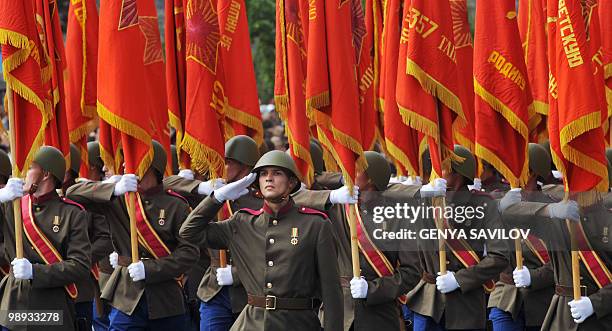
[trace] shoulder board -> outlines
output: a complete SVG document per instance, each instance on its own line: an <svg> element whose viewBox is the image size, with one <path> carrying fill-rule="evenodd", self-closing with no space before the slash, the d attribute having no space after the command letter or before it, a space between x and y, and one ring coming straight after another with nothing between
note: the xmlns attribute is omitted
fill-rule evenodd
<svg viewBox="0 0 612 331"><path fill-rule="evenodd" d="M81 209L81 210L85 210L84 206L74 201L64 197L62 197L62 200L64 203L73 205Z"/></svg>
<svg viewBox="0 0 612 331"><path fill-rule="evenodd" d="M324 219L328 219L328 217L325 213L315 209L305 207L301 207L297 210L299 210L299 212L305 214L318 215L324 218Z"/></svg>
<svg viewBox="0 0 612 331"><path fill-rule="evenodd" d="M240 212L244 212L253 215L259 215L263 213L263 209L260 209L256 210L247 208L243 208L237 211Z"/></svg>
<svg viewBox="0 0 612 331"><path fill-rule="evenodd" d="M492 194L489 193L489 192L477 190L476 191L475 189L470 191L473 195L478 196L486 197L494 200L495 199Z"/></svg>
<svg viewBox="0 0 612 331"><path fill-rule="evenodd" d="M169 189L165 191L168 195L176 197L180 199L186 203L189 204L188 200L186 198L179 194Z"/></svg>

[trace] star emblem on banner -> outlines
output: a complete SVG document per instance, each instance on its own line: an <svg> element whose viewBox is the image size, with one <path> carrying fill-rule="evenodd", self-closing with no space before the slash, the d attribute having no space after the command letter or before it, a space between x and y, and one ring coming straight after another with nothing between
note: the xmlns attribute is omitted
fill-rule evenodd
<svg viewBox="0 0 612 331"><path fill-rule="evenodd" d="M187 4L186 17L186 52L188 60L192 60L200 64L210 71L212 74L216 74L216 70L220 37L218 18L214 8L210 0L189 0Z"/></svg>
<svg viewBox="0 0 612 331"><path fill-rule="evenodd" d="M122 30L138 24L139 19L138 17L138 13L137 0L122 0L122 2L119 22L118 26L118 30Z"/></svg>
<svg viewBox="0 0 612 331"><path fill-rule="evenodd" d="M163 57L162 46L159 32L158 28L158 24L157 17L143 16L139 18L139 26L142 33L145 39L145 43L143 61L145 65L151 64L157 62L163 62Z"/></svg>
<svg viewBox="0 0 612 331"><path fill-rule="evenodd" d="M467 4L466 0L450 0L451 13L453 25L453 29L455 45L456 49L474 45L473 44L473 40L471 35L470 28L467 15Z"/></svg>

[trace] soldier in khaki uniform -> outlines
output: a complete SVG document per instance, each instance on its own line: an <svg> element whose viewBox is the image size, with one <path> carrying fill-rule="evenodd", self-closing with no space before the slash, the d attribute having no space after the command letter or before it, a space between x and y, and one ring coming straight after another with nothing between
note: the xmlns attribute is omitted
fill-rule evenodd
<svg viewBox="0 0 612 331"><path fill-rule="evenodd" d="M109 182L84 182L76 184L68 190L68 196L87 205L95 205L105 210L116 252L109 256L110 263L115 269L102 291L102 298L109 301L113 308L110 314L110 330L123 330L142 329L153 330L184 329L186 321L185 315L186 310L182 287L182 276L197 259L198 253L197 247L180 238L177 232L189 212L189 206L181 196L171 191L164 190L162 180L166 165L166 154L161 145L153 141L154 156L151 165L139 181L133 174L124 174L116 184ZM138 229L140 262L131 263L129 220L125 195L129 192L137 192L135 215Z"/></svg>
<svg viewBox="0 0 612 331"><path fill-rule="evenodd" d="M294 163L288 155L279 151L272 151L265 154L254 167L255 173L216 190L195 209L181 228L181 236L192 241L205 240L211 247L231 250L239 278L248 294L248 303L233 326L231 330L285 330L289 327L296 330L320 330L320 324L316 312L321 300L328 316L323 329L333 331L342 329L342 296L334 246L332 226L323 213L293 204L290 193L299 189L299 177ZM226 200L235 200L249 192L248 187L255 181L265 200L263 207L259 210L241 209L229 219L221 222L211 222Z"/></svg>
<svg viewBox="0 0 612 331"><path fill-rule="evenodd" d="M247 303L246 292L236 274L236 267L232 267L232 259L231 252L227 251L227 259L228 265L224 268L220 268L220 250L209 248L204 243L200 241L200 260L189 272L190 279L187 284L190 288L189 292L190 298L202 300L198 302L199 314L199 323L200 331L217 330L229 330L237 317ZM253 139L244 135L237 135L228 140L225 145L225 162L226 182L231 183L249 174L259 157L257 145ZM172 176L164 179L164 185L182 195L189 200L192 207L196 207L205 197L209 196L214 188L218 188L224 185L220 180L213 180L205 182L194 178L192 170L181 170L179 176ZM259 209L263 204L263 200L253 188L249 193L236 200L227 201L222 208L223 217L228 218L236 211L242 208ZM216 275L222 276L219 280Z"/></svg>
<svg viewBox="0 0 612 331"><path fill-rule="evenodd" d="M0 190L0 201L3 202L1 219L3 239L6 256L12 260L11 274L5 276L0 285L1 298L0 305L0 323L5 330L76 330L74 301L79 293L74 283L89 277L91 247L87 232L88 216L78 204L60 197L55 190L60 188L65 174L65 161L61 152L53 147L43 145L35 155L24 184L22 180L12 177L4 188ZM16 310L41 311L62 311L63 319L61 325L40 325L36 326L14 325L10 323L7 313ZM12 201L21 197L22 217L24 227L23 242L24 258L16 259L14 220Z"/></svg>
<svg viewBox="0 0 612 331"><path fill-rule="evenodd" d="M421 265L423 272L421 281L408 295L408 306L414 313L414 330L484 330L486 322L486 295L485 288L493 285L491 280L506 268L508 261L504 254L507 250L506 243L497 240L473 239L469 237L461 242L447 240L447 274L439 275L439 263L438 240L419 238L418 242ZM452 161L452 171L442 179L437 179L422 187L420 191L422 197L437 196L445 196L447 183L450 189L447 199L447 206L465 208L469 206L483 210L482 218L459 219L456 214L454 219L447 219L445 228L452 228L464 231L501 228L501 221L496 202L488 194L477 191L469 192L467 185L471 184L475 174L476 164L474 156L465 148L456 144L454 151L463 161ZM434 220L425 218L418 220L424 229L435 229ZM450 248L451 245L467 245L468 249L459 250ZM458 256L462 257L463 263Z"/></svg>
<svg viewBox="0 0 612 331"><path fill-rule="evenodd" d="M489 317L493 324L493 331L520 330L540 330L554 291L554 282L552 268L549 261L549 256L543 240L531 234L522 244L523 260L523 268L520 270L516 268L516 255L510 251L507 255L510 263L504 272L500 273L500 278L490 296L488 306L491 310ZM552 161L543 147L537 144L530 143L528 147L530 176L527 183L523 189L526 201L554 202L541 192L541 185L537 183L550 174ZM502 210L504 202L500 202L500 210ZM510 247L516 244L509 242Z"/></svg>
<svg viewBox="0 0 612 331"><path fill-rule="evenodd" d="M338 172L332 172L326 171L326 169L323 157L323 151L318 141L314 139L311 139L310 144L310 153L314 169L314 182L310 188L312 190L332 190L340 188L343 184L342 174Z"/></svg>
<svg viewBox="0 0 612 331"><path fill-rule="evenodd" d="M79 294L76 300L76 313L78 330L91 330L94 312L94 299L99 305L101 302L99 298L100 294L99 282L100 278L100 269L98 264L102 261L104 263L108 263L107 257L113 250L108 224L104 216L98 213L88 211L90 223L88 225L88 234L91 244L91 255L92 267L90 276L80 281L76 284L79 291ZM60 194L63 196L68 188L73 185L78 181L89 180L84 178L78 178L81 162L81 154L77 147L71 143L71 164L65 175ZM95 171L92 175L96 175Z"/></svg>
<svg viewBox="0 0 612 331"><path fill-rule="evenodd" d="M384 206L394 206L394 202L401 201L391 198L393 195L386 191L391 172L389 164L381 154L368 150L365 155L368 165L364 172L357 174L356 183L360 190L359 201L359 211L357 223L364 231L362 235L358 236L360 243L360 256L361 278L342 277L341 281L345 295L345 330L351 329L356 330L370 330L378 328L382 330L401 330L401 304L405 299L404 295L416 285L421 277L418 268L418 256L416 252L416 241L404 240L389 240L375 239L373 234L375 229L383 229L387 231L397 231L406 227L407 223L394 219L387 219L380 223L374 222L373 208ZM341 218L332 218L338 237L339 257L345 257L338 262L343 275L352 275L352 268L350 246L350 230L345 206L341 204ZM373 264L374 259L382 259L386 268L379 264ZM364 249L367 244L372 245L372 249ZM412 242L415 247L408 247Z"/></svg>
<svg viewBox="0 0 612 331"><path fill-rule="evenodd" d="M612 285L609 275L609 267L612 263L612 246L609 239L609 230L612 225L610 210L599 201L587 206L580 207L573 200L552 203L525 201L521 201L521 195L511 191L504 198L508 207L503 210L503 221L510 226L530 229L532 233L546 241L554 275L555 291L542 326L542 330L610 330L612 326ZM581 233L590 246L580 245L581 254L580 265L581 291L583 295L580 300L573 300L571 261L571 248L568 223L566 219L576 222L582 230L576 232ZM594 269L600 272L591 273Z"/></svg>
<svg viewBox="0 0 612 331"><path fill-rule="evenodd" d="M11 175L12 167L10 159L8 155L5 151L0 149L0 188L3 188L6 184ZM5 255L4 245L0 241L0 277L3 277L9 274L10 268L10 261L8 261Z"/></svg>

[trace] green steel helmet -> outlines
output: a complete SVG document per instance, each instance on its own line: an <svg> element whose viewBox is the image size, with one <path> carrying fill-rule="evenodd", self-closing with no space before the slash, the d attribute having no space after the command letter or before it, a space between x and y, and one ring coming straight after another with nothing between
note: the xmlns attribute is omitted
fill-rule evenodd
<svg viewBox="0 0 612 331"><path fill-rule="evenodd" d="M257 162L252 170L257 174L260 169L266 167L270 166L279 167L285 169L290 174L294 176L301 182L300 172L298 171L294 161L291 156L284 152L278 150L274 150L264 154ZM295 192L301 187L299 182L296 186L291 193ZM257 188L258 184L258 180L256 180L255 185Z"/></svg>
<svg viewBox="0 0 612 331"><path fill-rule="evenodd" d="M529 165L530 170L539 176L545 178L547 178L551 172L551 159L548 153L544 147L538 144L534 143L529 143L528 147Z"/></svg>
<svg viewBox="0 0 612 331"><path fill-rule="evenodd" d="M70 161L71 159L70 166L70 170L74 171L78 176L79 172L81 164L81 153L79 149L75 144L71 144L70 147Z"/></svg>
<svg viewBox="0 0 612 331"><path fill-rule="evenodd" d="M550 141L548 140L546 140L539 144L545 149L545 150L551 159L552 159L551 149L550 145Z"/></svg>
<svg viewBox="0 0 612 331"><path fill-rule="evenodd" d="M151 167L156 170L163 176L165 173L165 171L167 163L167 156L166 152L163 147L160 143L154 140L152 142L154 154L152 164L151 162Z"/></svg>
<svg viewBox="0 0 612 331"><path fill-rule="evenodd" d="M63 154L57 148L50 146L42 146L37 152L34 157L33 162L37 163L42 169L49 172L60 181L64 180L66 169L66 162Z"/></svg>
<svg viewBox="0 0 612 331"><path fill-rule="evenodd" d="M99 144L97 141L87 142L88 158L89 166L94 167L98 169L102 169L104 165L104 164L101 157Z"/></svg>
<svg viewBox="0 0 612 331"><path fill-rule="evenodd" d="M382 154L372 151L365 151L364 154L368 165L365 172L371 181L372 179L378 191L384 191L388 186L391 175L391 169L387 161Z"/></svg>
<svg viewBox="0 0 612 331"><path fill-rule="evenodd" d="M325 169L325 165L323 157L323 151L318 143L313 139L311 139L310 142L310 153L314 168L314 172L318 174L324 173Z"/></svg>
<svg viewBox="0 0 612 331"><path fill-rule="evenodd" d="M172 160L172 174L176 175L177 174L179 173L179 167L178 158L177 149L175 145L171 145L170 147Z"/></svg>
<svg viewBox="0 0 612 331"><path fill-rule="evenodd" d="M254 166L258 162L259 156L259 149L256 142L248 136L244 135L238 135L229 139L225 144L225 157L239 162L248 166Z"/></svg>
<svg viewBox="0 0 612 331"><path fill-rule="evenodd" d="M10 159L8 155L4 150L0 149L0 175L7 177L7 178L11 176L12 172L12 164Z"/></svg>
<svg viewBox="0 0 612 331"><path fill-rule="evenodd" d="M452 161L452 168L454 171L471 180L473 180L476 172L476 162L474 157L470 151L466 148L460 145L454 145L454 153L460 158L464 161Z"/></svg>

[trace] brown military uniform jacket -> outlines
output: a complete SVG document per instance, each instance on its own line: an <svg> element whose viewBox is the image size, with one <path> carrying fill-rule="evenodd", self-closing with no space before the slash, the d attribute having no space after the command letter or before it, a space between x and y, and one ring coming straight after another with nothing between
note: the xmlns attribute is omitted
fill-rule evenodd
<svg viewBox="0 0 612 331"><path fill-rule="evenodd" d="M551 264L554 271L554 278L555 284L572 288L571 258L569 233L565 220L542 218L542 212L548 204L536 202L522 202L507 208L504 212L504 222L513 226L529 228L537 235L545 240L551 257ZM612 284L599 289L582 262L580 264L581 286L586 286L586 294L591 300L595 313L578 326L573 320L568 303L574 299L570 293L554 293L541 330L612 330ZM609 268L612 264L612 246L608 238L612 215L609 210L599 204L581 210L582 219L581 223L592 248Z"/></svg>
<svg viewBox="0 0 612 331"><path fill-rule="evenodd" d="M360 251L360 264L362 275L368 282L368 294L365 300L353 300L350 290L350 281L352 277L352 265L350 235L350 228L346 214L344 205L332 205L326 202L329 198L329 191L320 191L294 197L296 205L309 205L313 208L324 211L328 214L333 226L343 293L344 307L344 330L370 330L377 328L384 330L400 330L400 313L397 299L400 295L405 294L417 284L420 278L419 263L416 247L410 248L406 246L412 242L407 240L397 241L398 246L392 247L387 243L382 251L392 265L397 266L393 275L386 277L379 277L364 255ZM390 201L405 201L409 198L414 198L417 188L400 185L394 189L369 195L372 199L360 207L360 214L370 236L372 236L372 208L377 205L390 205ZM388 231L392 231L391 226L397 227L403 224L390 219ZM322 320L326 318L325 312L323 308Z"/></svg>
<svg viewBox="0 0 612 331"><path fill-rule="evenodd" d="M199 253L197 247L182 239L178 235L179 228L189 213L189 207L186 201L163 190L161 185L141 194L142 204L148 221L172 253L168 256L156 260L145 248L139 246L139 255L144 264L146 277L144 281L133 282L126 267L132 262L130 257L131 250L130 244L129 219L125 198L113 196L114 184L95 182L84 182L72 186L67 193L68 197L86 205L104 205L109 222L114 246L120 257L119 266L112 274L102 292L102 298L109 301L112 306L127 314L132 314L142 295L146 295L149 318L154 319L184 314L186 310L182 288L178 280L195 262ZM162 210L165 217L164 222L159 222Z"/></svg>
<svg viewBox="0 0 612 331"><path fill-rule="evenodd" d="M91 244L91 260L92 264L98 264L98 279L96 279L93 272L90 272L90 277L82 280L76 284L79 291L79 294L76 300L77 303L84 302L92 302L95 297L99 297L100 286L99 282L105 280L105 275L99 275L104 272L100 270L100 264L108 264L108 255L114 251L110 235L110 230L107 222L103 215L92 210L86 210L89 222L88 227L88 234ZM106 271L108 268L102 267Z"/></svg>
<svg viewBox="0 0 612 331"><path fill-rule="evenodd" d="M541 326L544 320L554 292L554 280L552 267L550 262L543 264L534 252L523 242L522 244L523 260L524 266L529 269L531 284L528 288L517 288L514 283L512 274L516 266L516 255L510 250L507 255L510 264L500 276L500 280L496 284L495 289L490 296L488 306L490 308L495 307L512 314L513 319L517 319L520 312L523 311L526 326ZM548 195L544 194L540 191L526 193L524 198L530 201L549 202L554 202ZM514 241L508 243L510 247L514 247Z"/></svg>
<svg viewBox="0 0 612 331"><path fill-rule="evenodd" d="M63 311L63 325L55 326L12 326L10 330L75 330L74 300L69 297L64 286L89 277L91 247L87 232L88 216L82 209L71 203L64 202L55 191L37 198L32 197L32 212L34 216L34 222L62 257L62 262L47 265L31 245L24 232L23 237L24 258L28 259L32 264L33 280L16 280L11 273L3 278L0 284L0 290L2 297L0 304L0 311L23 310L37 310L42 311L59 310ZM12 202L2 204L2 216L0 220L2 224L2 239L7 258L12 261L15 257L14 218ZM59 216L59 232L53 230L55 216ZM7 326L6 316L1 316L0 324Z"/></svg>
<svg viewBox="0 0 612 331"><path fill-rule="evenodd" d="M456 290L447 294L443 294L436 289L435 279L439 271L438 239L427 240L419 238L418 242L420 259L423 270L423 278L419 283L408 295L408 307L416 313L431 317L439 323L444 314L445 320L445 329L484 329L487 318L486 310L487 306L485 292L482 285L487 281L494 279L506 268L508 261L505 255L507 248L506 243L498 240L490 240L472 239L468 237L467 242L481 260L476 265L466 268L448 248L447 251L447 270L455 272L455 277L460 287ZM484 193L473 191L470 195L466 189L447 199L447 206L485 206L484 219L475 219L458 224L451 219L449 223L456 229L463 229L467 231L474 229L500 229L502 225L496 202L489 196ZM421 221L424 228L429 229L435 229L434 219L426 219ZM483 255L486 243L487 256Z"/></svg>
<svg viewBox="0 0 612 331"><path fill-rule="evenodd" d="M228 220L220 222L212 222L221 206L213 197L208 197L193 211L181 229L180 235L191 241L203 239L212 247L231 250L240 280L248 293L257 296L271 295L280 298L307 298L321 299L330 318L326 319L325 330L333 331L342 330L342 298L331 223L319 213L295 206L292 200L276 215L266 207L256 211L241 209ZM251 305L247 305L242 312L233 326L231 330L286 330L289 326L293 330L320 330L320 323L316 312L317 308L302 310L287 310L283 309L269 310ZM290 241L297 228L297 242L294 246Z"/></svg>

